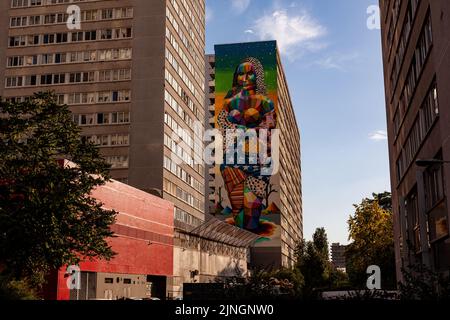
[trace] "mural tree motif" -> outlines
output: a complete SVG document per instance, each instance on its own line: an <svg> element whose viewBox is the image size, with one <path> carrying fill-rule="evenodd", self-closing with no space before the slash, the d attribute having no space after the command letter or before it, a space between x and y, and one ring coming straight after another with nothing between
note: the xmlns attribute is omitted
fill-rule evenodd
<svg viewBox="0 0 450 320"><path fill-rule="evenodd" d="M215 209L214 214L216 215L220 215L222 212L224 208L223 209L222 202L223 204L222 188L219 187L218 190L218 199L216 203L215 204Z"/></svg>
<svg viewBox="0 0 450 320"><path fill-rule="evenodd" d="M275 188L274 184L270 183L269 182L266 186L265 195L265 204L267 208L269 205L269 199L271 194L274 193L278 192Z"/></svg>

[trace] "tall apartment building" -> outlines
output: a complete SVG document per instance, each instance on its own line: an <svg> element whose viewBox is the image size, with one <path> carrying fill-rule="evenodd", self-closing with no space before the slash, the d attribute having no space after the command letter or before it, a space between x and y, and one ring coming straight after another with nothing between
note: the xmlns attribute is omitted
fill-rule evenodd
<svg viewBox="0 0 450 320"><path fill-rule="evenodd" d="M345 270L346 266L346 262L345 255L346 246L339 243L332 243L331 248L331 260L335 268L343 270Z"/></svg>
<svg viewBox="0 0 450 320"><path fill-rule="evenodd" d="M156 194L174 203L174 223L177 230L190 230L198 226L205 220L204 203L204 164L193 160L202 156L203 146L201 135L203 131L205 71L204 53L205 41L205 0L2 0L0 4L0 96L7 101L23 101L36 92L51 90L55 92L59 103L69 105L74 121L82 127L82 135L97 144L106 160L112 165L111 174L113 178L145 191ZM176 272L184 272L181 259L174 249L174 279L168 279L168 292L173 291L170 287L188 277ZM81 20L79 29L72 23L79 12ZM174 245L180 246L177 232Z"/></svg>
<svg viewBox="0 0 450 320"><path fill-rule="evenodd" d="M133 186L159 195L175 204L175 217L179 224L197 226L204 220L204 166L193 161L195 154L202 155L203 146L194 138L201 130L193 131L193 123L204 120L204 87L205 5L203 0L9 0L0 2L0 94L4 99L14 101L22 100L38 91L54 90L60 103L68 104L76 122L82 127L84 136L98 144L102 154L112 166L112 177ZM79 6L81 17L81 28L70 30L66 23L73 11L68 11L70 5ZM179 137L185 142L182 148L175 145L174 140ZM171 160L181 158L183 163Z"/></svg>
<svg viewBox="0 0 450 320"><path fill-rule="evenodd" d="M287 82L275 41L241 43L215 46L215 55L207 55L205 60L207 65L206 79L209 90L207 94L205 107L209 120L205 125L210 128L221 128L220 119L231 92L235 89L238 66L244 62L252 61L258 85L253 102L248 102L241 94L240 111L227 109L227 121L253 127L250 122L257 118L262 120L257 126L262 126L266 119L263 110L258 106L266 103L257 101L273 101L276 125L270 128L279 129L279 170L266 180L260 176L253 174L247 166L240 167L235 173L242 176L244 204L240 213L234 212L237 203L233 200L238 186L232 191L229 187L224 168L217 165L210 166L207 172L207 193L205 199L207 210L212 214L230 223L260 235L260 240L255 243L251 249L251 265L255 267L292 267L294 262L294 250L297 242L303 238L300 143L300 134L290 96ZM259 220L253 228L246 223L247 209L254 211L253 215ZM250 186L249 177L256 177L256 183L262 185L263 191L247 190ZM255 105L260 115L256 116L251 107ZM239 215L244 217L239 226ZM247 117L247 113L253 113L251 117Z"/></svg>
<svg viewBox="0 0 450 320"><path fill-rule="evenodd" d="M450 267L450 244L448 223L449 219L450 167L444 162L450 160L450 91L448 87L450 83L450 53L448 49L450 44L450 2L446 0L380 0L387 117L394 221L394 228L397 277L401 279L401 268L419 262L437 271L448 271ZM433 161L416 162L424 159Z"/></svg>

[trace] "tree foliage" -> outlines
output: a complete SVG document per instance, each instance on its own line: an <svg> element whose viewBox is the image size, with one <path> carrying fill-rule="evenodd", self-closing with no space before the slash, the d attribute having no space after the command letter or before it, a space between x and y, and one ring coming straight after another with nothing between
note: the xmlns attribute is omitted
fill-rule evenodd
<svg viewBox="0 0 450 320"><path fill-rule="evenodd" d="M96 187L105 183L108 178L109 165L99 155L98 149L91 143L80 137L80 130L74 122L68 108L57 104L54 96L49 93L38 93L27 102L17 103L0 102L0 262L3 273L10 275L14 279L31 279L34 284L42 284L44 276L49 270L57 269L66 264L76 264L82 259L97 257L108 259L114 254L106 239L111 236L110 226L115 220L116 212L102 209L102 204L90 196L90 192ZM75 167L62 166L59 159L67 159L77 164Z"/></svg>
<svg viewBox="0 0 450 320"><path fill-rule="evenodd" d="M403 281L399 283L400 299L408 301L416 300L425 301L450 301L450 277L439 272L433 271L424 265L420 264L415 264L402 269Z"/></svg>
<svg viewBox="0 0 450 320"><path fill-rule="evenodd" d="M384 289L388 288L392 288L396 286L395 273L394 242L393 235L393 219L391 209L390 193L386 193L379 194L374 194L372 199L367 198L362 200L361 204L355 205L355 214L348 219L349 233L349 240L353 240L346 249L346 257L347 271L351 284L357 288L365 288L367 277L366 271L368 266L373 265L378 265L381 270L382 285Z"/></svg>
<svg viewBox="0 0 450 320"><path fill-rule="evenodd" d="M38 298L38 294L30 287L30 282L25 279L19 280L12 280L6 275L0 275L0 301L11 300L35 300Z"/></svg>
<svg viewBox="0 0 450 320"><path fill-rule="evenodd" d="M225 278L223 294L225 299L237 300L260 299L268 300L285 299L296 299L301 297L303 284L303 278L298 269L288 269L284 268L277 270L255 270L251 272L250 276L244 277Z"/></svg>
<svg viewBox="0 0 450 320"><path fill-rule="evenodd" d="M303 241L298 244L296 250L297 265L296 266L304 278L304 286L302 295L306 299L315 299L319 298L320 291L327 290L333 290L347 285L347 278L346 274L340 271L336 270L329 260L329 246L326 232L324 228L317 228L313 236L313 241Z"/></svg>

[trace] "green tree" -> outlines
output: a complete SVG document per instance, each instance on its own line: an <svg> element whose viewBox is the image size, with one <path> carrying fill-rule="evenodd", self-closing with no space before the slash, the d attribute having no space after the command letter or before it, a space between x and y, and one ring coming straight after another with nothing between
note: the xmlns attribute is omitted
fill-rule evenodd
<svg viewBox="0 0 450 320"><path fill-rule="evenodd" d="M352 242L348 246L346 250L346 267L350 282L355 288L365 288L368 275L366 273L367 267L371 265L377 265L381 268L382 288L385 289L394 288L396 284L393 231L393 219L391 209L391 202L390 193L373 194L373 199L367 198L362 200L361 204L355 205L355 214L348 219L349 233L349 238Z"/></svg>
<svg viewBox="0 0 450 320"><path fill-rule="evenodd" d="M324 228L317 228L313 236L313 241L303 241L298 244L296 249L297 267L303 276L304 280L303 296L307 299L317 299L321 290L329 289L330 285L330 276L333 269L329 260L328 243L326 232Z"/></svg>
<svg viewBox="0 0 450 320"><path fill-rule="evenodd" d="M107 181L109 166L99 155L98 149L91 143L80 137L80 130L74 122L67 106L58 105L54 96L49 93L40 93L35 95L28 101L20 103L0 102L0 204L0 270L11 281L27 279L34 286L42 285L46 274L67 264L76 264L85 259L94 258L110 259L114 254L106 239L112 236L110 226L115 220L116 212L102 209L102 204L90 196L90 192ZM60 159L67 159L77 164L75 167L61 166Z"/></svg>
<svg viewBox="0 0 450 320"><path fill-rule="evenodd" d="M325 228L321 227L323 228L317 228L314 234L313 235L313 243L315 248L325 261L329 261L329 248L327 236L325 229Z"/></svg>

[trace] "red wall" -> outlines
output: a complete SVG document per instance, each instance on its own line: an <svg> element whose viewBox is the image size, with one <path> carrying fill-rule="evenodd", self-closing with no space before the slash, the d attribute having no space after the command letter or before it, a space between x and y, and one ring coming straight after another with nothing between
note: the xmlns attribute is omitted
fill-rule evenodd
<svg viewBox="0 0 450 320"><path fill-rule="evenodd" d="M127 185L113 181L97 188L91 195L104 204L104 208L113 209L119 213L112 229L117 237L108 240L117 255L110 261L87 261L80 263L80 271L119 273L170 276L173 272L173 237L174 233L173 220L174 207L172 203ZM66 283L65 268L58 270L57 290L56 294L50 295L60 300L69 299L69 290Z"/></svg>

